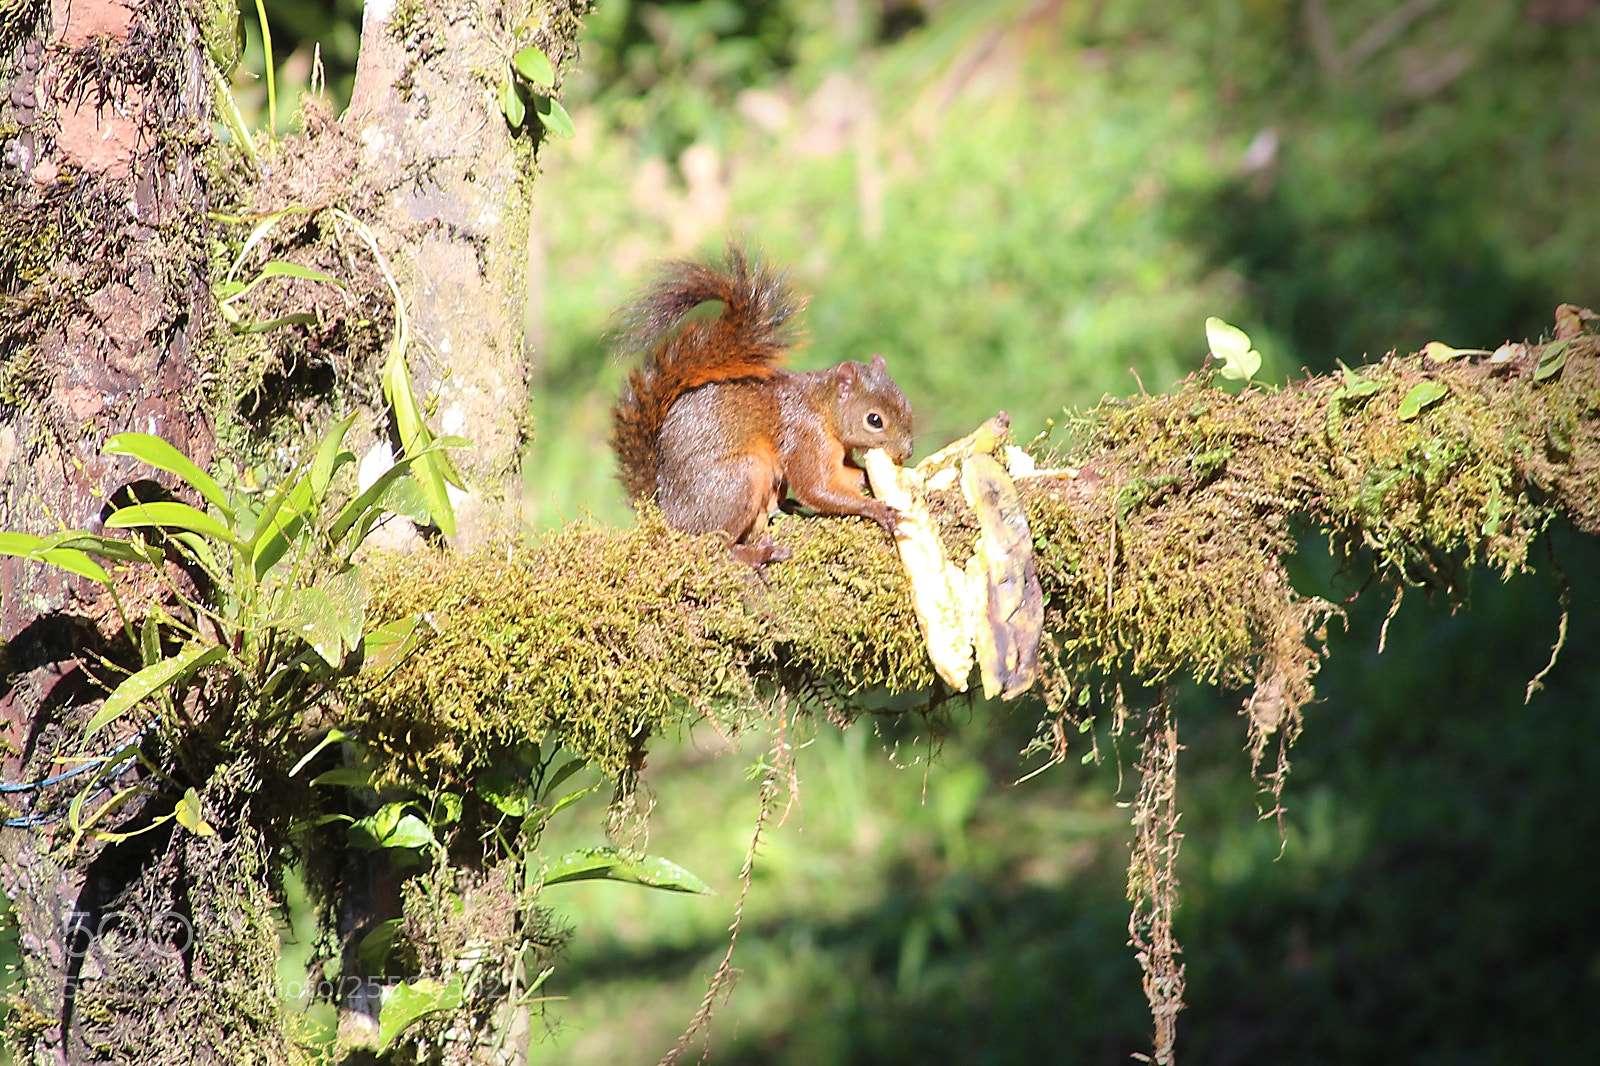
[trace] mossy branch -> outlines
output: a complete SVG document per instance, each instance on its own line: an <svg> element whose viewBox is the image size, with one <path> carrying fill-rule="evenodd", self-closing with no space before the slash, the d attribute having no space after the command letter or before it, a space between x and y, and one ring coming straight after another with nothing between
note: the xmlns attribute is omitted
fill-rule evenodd
<svg viewBox="0 0 1600 1066"><path fill-rule="evenodd" d="M1340 553L1369 552L1384 585L1427 584L1451 590L1462 567L1482 561L1508 574L1526 567L1531 540L1560 514L1591 533L1600 526L1600 339L1585 334L1546 345L1512 347L1496 361L1392 356L1356 375L1313 377L1287 387L1230 394L1197 375L1169 394L1106 402L1070 423L1071 441L1049 460L1079 467L1078 477L1022 479L1054 647L1048 691L1061 694L1098 679L1152 684L1183 675L1251 691L1252 754L1260 760L1272 735L1292 741L1319 659L1317 629L1339 606L1295 591L1283 566L1304 527L1325 530ZM648 514L629 531L575 524L529 546L465 556L412 556L374 560L377 618L426 613L437 635L420 653L362 693L362 717L372 738L423 769L466 774L518 739L554 739L613 773L638 760L647 737L676 722L709 714L733 728L760 712L759 693L772 687L849 697L868 692L940 694L923 648L903 575L888 539L865 522L785 518L775 528L795 558L760 575L729 559L717 539L682 536ZM948 546L960 558L973 532L959 498L937 501Z"/></svg>
<svg viewBox="0 0 1600 1066"><path fill-rule="evenodd" d="M1454 596L1463 569L1484 562L1508 576L1527 567L1532 539L1563 515L1587 533L1600 528L1600 338L1570 327L1555 343L1507 346L1488 359L1393 357L1361 370L1232 395L1197 375L1170 394L1107 402L1070 422L1070 441L1044 462L1076 473L1019 478L1047 607L1041 745L1053 762L1065 756L1069 724L1109 705L1115 733L1126 727L1125 685L1154 686L1140 747L1129 873L1130 933L1154 1019L1152 1062L1172 1062L1184 977L1170 922L1177 895L1177 735L1163 683L1183 675L1245 691L1253 770L1276 738L1276 759L1263 775L1276 814L1293 743L1321 661L1322 627L1342 606L1295 590L1284 563L1308 530L1324 531L1334 551L1376 578L1365 589L1429 585ZM926 657L907 579L888 540L869 523L787 518L776 527L795 557L760 574L730 558L720 539L685 537L648 512L631 531L574 525L530 546L473 555L374 559L374 610L381 619L423 614L435 637L391 674L373 680L355 702L365 737L432 779L464 778L519 740L556 741L615 776L625 793L652 736L671 724L707 716L734 730L763 714L765 689L821 699L835 709L865 694L914 694L928 707L948 695ZM956 489L931 500L949 555L970 555L977 525Z"/></svg>

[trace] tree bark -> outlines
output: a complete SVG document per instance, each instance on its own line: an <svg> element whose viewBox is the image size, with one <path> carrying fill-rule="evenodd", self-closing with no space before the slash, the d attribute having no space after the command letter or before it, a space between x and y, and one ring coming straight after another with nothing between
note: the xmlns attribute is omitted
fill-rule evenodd
<svg viewBox="0 0 1600 1066"><path fill-rule="evenodd" d="M468 434L474 446L457 461L468 483L467 495L457 498L458 547L473 547L498 533L515 534L521 523L519 463L527 428L529 370L522 343L526 239L532 191L534 141L514 138L499 107L500 90L510 76L512 49L531 38L557 66L574 53L578 16L591 6L582 0L512 1L500 4L449 3L422 11L410 4L370 3L364 11L360 58L346 123L357 131L362 148L356 183L387 252L411 317L414 341L412 366L418 389L437 405L436 427L445 434Z"/></svg>
<svg viewBox="0 0 1600 1066"><path fill-rule="evenodd" d="M99 529L109 498L138 476L133 461L100 456L109 436L130 429L159 435L205 466L213 448L212 424L202 404L202 373L213 325L205 218L211 196L205 158L212 127L205 43L213 9L177 3L56 2L12 7L0 40L1 126L13 128L0 175L0 529L46 535L64 528ZM23 958L22 1009L9 1024L28 1062L282 1060L286 1047L269 1039L239 1056L242 1034L260 1034L278 1009L271 964L277 952L260 843L248 824L248 782L222 783L223 774L202 793L233 808L220 837L151 832L116 845L69 844L61 809L84 779L8 796L14 824L0 830L0 882L17 909ZM98 585L35 562L0 556L0 639L5 640L5 679L0 684L0 774L7 783L40 780L83 758L76 741L87 705L102 694L86 675L98 654L120 659L118 619ZM233 898L210 895L224 883Z"/></svg>
<svg viewBox="0 0 1600 1066"><path fill-rule="evenodd" d="M234 47L235 12L171 1L58 0L10 7L0 20L0 129L9 129L0 174L0 530L44 535L72 527L99 531L110 499L149 469L100 455L107 438L128 429L160 435L205 468L216 443L205 387L216 373L225 381L231 344L213 307L208 208L231 197L213 188L210 59ZM410 365L437 432L470 436L476 450L459 460L470 491L457 501L458 541L473 545L520 524L518 467L528 389L520 330L523 256L536 141L509 129L496 103L515 48L536 43L558 66L572 55L583 1L374 5L367 8L354 104L342 124L359 135L363 153L350 188L335 196L376 232L411 319ZM166 826L112 845L70 840L61 816L83 778L6 795L13 823L0 830L0 884L18 908L24 968L21 1003L8 1028L33 1062L285 1061L290 1055L278 993L271 885L283 841L253 799L262 784L249 758L216 757L193 780L215 837ZM0 626L6 679L0 685L0 776L7 784L40 781L83 756L75 740L104 690L90 674L101 658L132 662L116 611L97 585L36 562L0 555ZM165 810L160 799L119 812L117 830L137 829Z"/></svg>

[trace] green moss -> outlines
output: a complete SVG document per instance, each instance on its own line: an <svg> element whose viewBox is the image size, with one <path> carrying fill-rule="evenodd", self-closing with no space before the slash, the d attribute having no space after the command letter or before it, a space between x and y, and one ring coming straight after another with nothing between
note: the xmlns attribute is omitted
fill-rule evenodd
<svg viewBox="0 0 1600 1066"><path fill-rule="evenodd" d="M438 634L410 661L360 694L370 737L428 773L468 772L500 745L551 738L618 774L647 737L688 715L713 715L736 729L757 705L758 694L781 679L804 675L841 693L921 688L931 680L895 556L881 532L864 524L791 520L778 523L777 534L795 550L793 562L768 569L765 581L729 557L717 539L687 537L650 518L626 533L575 525L527 549L491 551L468 557L410 556L373 559L374 615L380 619L425 612Z"/></svg>
<svg viewBox="0 0 1600 1066"><path fill-rule="evenodd" d="M1325 529L1342 552L1367 551L1387 583L1428 583L1454 595L1457 572L1480 560L1510 573L1526 566L1531 540L1560 512L1595 527L1600 491L1600 337L1578 340L1559 379L1534 383L1537 348L1508 367L1468 361L1442 366L1393 357L1366 371L1381 388L1351 403L1335 377L1231 396L1196 378L1171 395L1109 402L1080 419L1071 461L1081 476L1022 481L1056 655L1052 689L1069 692L1091 678L1149 684L1184 676L1257 691L1250 705L1257 758L1268 735L1292 739L1319 660L1317 629L1336 607L1295 592L1284 567L1300 521ZM711 715L733 730L762 711L762 695L776 689L846 700L873 692L931 694L934 683L898 560L881 531L862 521L785 518L773 530L795 555L759 575L730 559L718 539L685 537L649 514L631 531L575 525L527 546L461 558L437 555L373 560L376 620L426 612L438 635L408 663L360 693L361 717L373 739L430 773L467 774L503 744L552 738L619 774L652 735L688 717ZM958 560L970 551L971 528L962 506L937 500L946 545ZM1449 395L1409 421L1398 418L1403 396L1424 377L1447 385Z"/></svg>

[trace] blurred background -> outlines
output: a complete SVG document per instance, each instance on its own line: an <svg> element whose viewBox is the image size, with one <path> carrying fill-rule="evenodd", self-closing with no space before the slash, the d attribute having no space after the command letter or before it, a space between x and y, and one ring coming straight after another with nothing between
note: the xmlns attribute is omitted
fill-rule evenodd
<svg viewBox="0 0 1600 1066"><path fill-rule="evenodd" d="M882 353L917 410L922 455L1004 407L1022 439L1105 395L1164 390L1203 362L1205 316L1220 315L1251 333L1276 383L1436 340L1476 348L1548 332L1556 303L1600 304L1600 3L1584 0L598 0L564 98L578 136L542 146L526 305L536 437L524 468L528 525L630 520L603 439L622 370L606 354L606 320L663 258L717 250L730 234L756 241L811 296L801 368ZM1600 993L1600 803L1600 544L1554 529L1553 564L1508 582L1480 572L1460 610L1413 589L1376 652L1387 603L1361 598L1331 648L1286 789L1284 826L1259 820L1238 711L1244 694L1192 687L1179 695L1182 904L1176 919L1189 977L1179 1054L1200 1063L1600 1062L1600 1036L1588 1015ZM891 720L796 725L798 804L765 834L735 960L743 979L715 1016L712 1063L1121 1062L1148 1045L1149 1020L1127 937L1125 891L1132 750L1101 733L1101 762L1060 767L1021 783L1039 707L975 704L932 724ZM546 985L551 1036L532 1049L536 1063L652 1063L683 1030L721 957L760 800L750 770L770 741L699 730L658 745L645 778L656 801L648 848L701 874L721 895L689 898L600 883L552 888L545 897L575 929L571 952ZM267 0L286 126L320 48L331 94L347 93L358 40L359 0ZM1302 590L1343 600L1369 575L1334 572L1325 545L1309 537L1294 570ZM1562 572L1570 583L1571 636L1544 689L1522 702L1557 633ZM247 61L235 86L248 109L262 110L260 29L246 5ZM602 842L600 797L565 827L551 848Z"/></svg>

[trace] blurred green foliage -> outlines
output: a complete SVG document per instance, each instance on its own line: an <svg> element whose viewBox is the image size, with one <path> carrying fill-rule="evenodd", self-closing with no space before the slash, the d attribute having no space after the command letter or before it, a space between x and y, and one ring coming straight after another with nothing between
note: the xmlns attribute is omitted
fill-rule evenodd
<svg viewBox="0 0 1600 1066"><path fill-rule="evenodd" d="M883 33L880 4L788 3L788 43L763 42L773 65L701 93L667 77L606 80L620 61L588 51L592 81L570 81L579 141L545 153L538 238L547 278L535 319L538 441L527 468L531 519L543 525L589 510L622 520L602 441L618 375L602 340L607 316L662 256L692 254L737 233L759 240L813 296L804 366L883 351L920 414L923 454L1004 407L1027 437L1066 404L1170 382L1201 363L1210 313L1246 328L1265 356L1268 380L1429 341L1485 346L1546 331L1556 302L1600 300L1596 172L1600 162L1600 16L1552 26L1526 4L1404 5L1375 0L1328 4L1266 0L1047 4L952 2L921 5L910 29ZM1521 689L1545 662L1560 610L1551 573L1501 586L1486 574L1461 613L1412 593L1375 654L1385 603L1356 602L1348 631L1336 633L1288 787L1284 834L1257 819L1234 695L1193 689L1181 701L1184 896L1177 929L1190 972L1181 1053L1204 1062L1588 1061L1600 1048L1582 1021L1600 982L1593 862L1579 845L1597 821L1584 797L1600 747L1599 680L1580 650L1600 632L1600 550L1568 537L1559 548L1574 581L1572 639L1547 688L1524 710ZM802 807L764 852L737 961L746 975L716 1023L713 1062L1118 1061L1147 1046L1148 1020L1126 936L1124 802L1132 796L1116 765L1058 770L1014 788L1033 709L964 711L932 767L897 768L860 724L840 738L824 726L799 758ZM574 958L551 990L575 996L537 1061L646 1062L675 1039L724 948L737 867L755 817L755 786L737 781L740 756L711 762L693 744L658 755L654 845L704 874L721 869L723 901L626 898L602 885L574 895ZM1317 544L1302 562L1306 586L1349 597L1364 576L1332 574ZM641 16L630 69L666 62L666 40Z"/></svg>
<svg viewBox="0 0 1600 1066"><path fill-rule="evenodd" d="M564 98L579 137L542 148L528 310L537 438L526 467L529 521L550 526L587 512L627 520L603 443L619 376L603 341L608 317L662 257L714 249L731 233L756 239L813 296L802 366L883 352L920 414L924 454L1003 406L1026 437L1066 405L1171 382L1201 363L1208 314L1240 325L1265 355L1266 380L1429 341L1484 347L1545 331L1556 302L1600 303L1600 15L1592 4L1502 0L1434 5L1383 0L1109 0L1064 4L1008 0L600 0ZM1183 903L1178 918L1189 978L1180 1053L1201 1062L1588 1062L1600 1057L1588 1010L1600 987L1592 786L1600 757L1600 676L1588 653L1600 633L1600 547L1557 531L1574 607L1568 651L1527 708L1521 690L1545 662L1560 610L1553 571L1503 585L1483 574L1464 611L1410 593L1375 654L1386 604L1356 600L1347 632L1336 630L1286 794L1285 835L1257 819L1235 693L1186 690L1180 702ZM745 978L716 1021L714 1062L1117 1062L1146 1046L1148 1022L1125 930L1126 782L1109 736L1102 766L1060 768L1016 787L1033 709L959 710L930 768L926 732L896 721L818 728L798 759L801 806L763 849L737 959ZM558 1037L533 1049L536 1061L635 1063L661 1054L691 1014L721 953L757 799L742 770L764 741L715 759L721 740L697 736L654 753L652 846L714 881L720 900L637 894L605 884L562 887L578 936L550 986ZM1360 591L1365 574L1334 574L1314 543L1299 562L1304 586L1341 598ZM272 3L275 42L317 38L311 19ZM570 844L595 842L599 807Z"/></svg>

